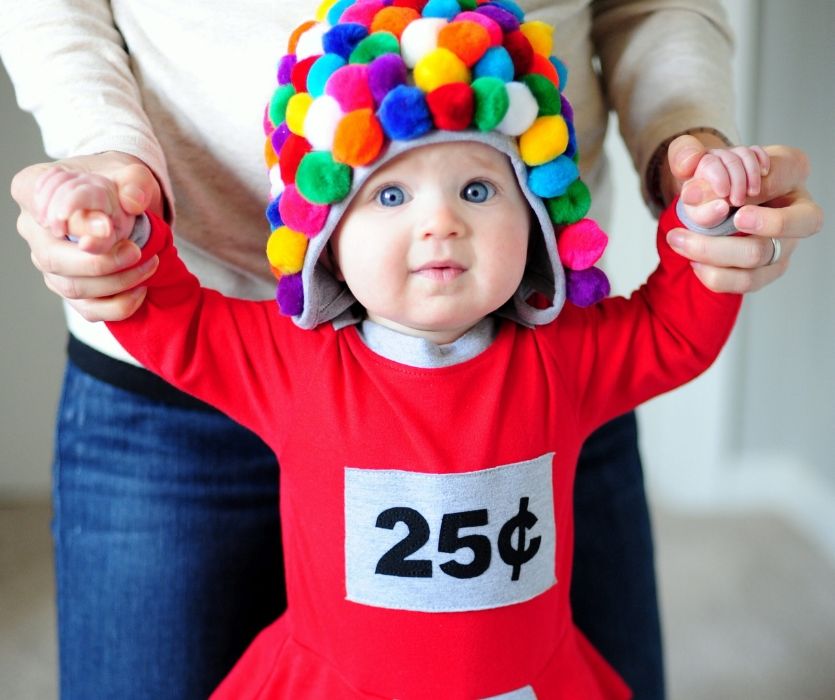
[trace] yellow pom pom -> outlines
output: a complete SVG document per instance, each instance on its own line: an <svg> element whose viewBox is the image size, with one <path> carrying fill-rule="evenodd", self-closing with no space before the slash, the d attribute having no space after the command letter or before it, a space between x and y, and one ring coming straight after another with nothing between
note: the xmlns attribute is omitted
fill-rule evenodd
<svg viewBox="0 0 835 700"><path fill-rule="evenodd" d="M528 21L520 25L520 30L524 36L528 39L535 53L539 54L546 57L550 57L553 47L553 34L554 28L550 25L541 21Z"/></svg>
<svg viewBox="0 0 835 700"><path fill-rule="evenodd" d="M528 130L519 137L519 148L522 159L529 166L541 165L552 160L564 152L568 144L569 137L567 125L561 115L538 117Z"/></svg>
<svg viewBox="0 0 835 700"><path fill-rule="evenodd" d="M287 126L291 132L299 136L304 136L304 129L303 127L305 118L314 98L308 93L297 93L291 97L288 102L285 117Z"/></svg>
<svg viewBox="0 0 835 700"><path fill-rule="evenodd" d="M413 72L415 84L424 92L428 93L445 84L461 82L470 83L470 72L465 63L449 49L439 47L431 51L418 61Z"/></svg>
<svg viewBox="0 0 835 700"><path fill-rule="evenodd" d="M315 13L315 19L320 22L326 21L327 14L334 4L336 4L337 0L323 0L319 5Z"/></svg>
<svg viewBox="0 0 835 700"><path fill-rule="evenodd" d="M298 272L302 269L309 238L303 234L295 231L285 226L281 226L273 231L268 240L266 251L270 266L281 274L292 274Z"/></svg>

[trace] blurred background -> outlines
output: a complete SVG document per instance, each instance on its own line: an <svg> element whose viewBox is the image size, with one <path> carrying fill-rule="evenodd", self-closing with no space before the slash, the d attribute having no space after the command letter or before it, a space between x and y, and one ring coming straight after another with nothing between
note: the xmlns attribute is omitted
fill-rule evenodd
<svg viewBox="0 0 835 700"><path fill-rule="evenodd" d="M648 488L653 507L670 700L726 698L737 700L835 700L835 273L835 239L831 232L835 206L835 1L725 0L737 37L736 79L744 143L788 143L804 149L812 160L811 192L829 216L824 232L797 248L788 276L746 300L739 325L716 367L692 384L639 409ZM0 257L5 261L0 279L0 309L5 327L0 342L0 673L3 698L44 698L56 697L53 589L49 501L52 422L60 386L66 337L60 304L29 264L26 247L15 232L16 207L7 194L0 197ZM639 243L645 257L638 259L634 232L655 230L638 196L638 181L615 133L608 140L617 197L608 262L616 292L626 293L641 283L656 262L649 237ZM18 111L6 74L0 70L0 182L7 183L20 167L45 159L34 120Z"/></svg>

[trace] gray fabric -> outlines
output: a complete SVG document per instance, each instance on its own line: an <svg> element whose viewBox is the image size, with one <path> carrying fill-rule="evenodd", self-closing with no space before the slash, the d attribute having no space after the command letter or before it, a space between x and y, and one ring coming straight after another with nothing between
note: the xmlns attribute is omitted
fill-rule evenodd
<svg viewBox="0 0 835 700"><path fill-rule="evenodd" d="M495 132L468 131L434 131L421 138L408 141L392 141L383 156L371 166L354 168L351 191L343 200L331 206L325 225L319 234L312 238L307 248L302 275L304 306L302 313L292 319L302 328L309 329L341 317L356 301L345 285L335 279L328 269L319 263L319 258L345 211L358 191L373 172L402 153L424 145L451 142L476 141L492 146L510 158L521 189L533 211L539 226L531 227L538 235L532 235L529 245L528 262L521 285L511 300L497 313L527 326L546 324L554 320L565 302L564 272L558 256L554 229L543 201L531 192L527 185L527 167L519 156L515 138ZM552 304L547 309L538 309L527 303L527 298L534 292L542 293ZM337 324L344 326L344 322L340 319Z"/></svg>
<svg viewBox="0 0 835 700"><path fill-rule="evenodd" d="M681 198L676 202L676 214L680 220L685 226L689 230L706 235L713 236L726 236L731 234L737 232L733 219L737 209L732 208L727 218L719 224L711 228L707 228L700 226L692 221L686 213Z"/></svg>
<svg viewBox="0 0 835 700"><path fill-rule="evenodd" d="M495 337L497 324L494 318L486 317L454 342L440 345L426 339L402 333L368 320L363 321L359 330L361 336L366 345L376 353L391 360L410 366L424 368L434 368L450 366L464 362L475 357L488 348Z"/></svg>

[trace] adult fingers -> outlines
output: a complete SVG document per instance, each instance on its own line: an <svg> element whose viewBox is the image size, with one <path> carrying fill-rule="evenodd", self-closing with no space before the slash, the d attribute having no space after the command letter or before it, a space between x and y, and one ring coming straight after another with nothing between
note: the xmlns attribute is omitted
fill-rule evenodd
<svg viewBox="0 0 835 700"><path fill-rule="evenodd" d="M668 233L667 240L673 249L694 263L694 270L698 270L700 279L714 291L740 293L754 291L771 282L784 273L792 253L797 244L796 239L783 242L780 260L773 264L769 264L774 253L774 245L770 238L755 236L710 237L677 227Z"/></svg>
<svg viewBox="0 0 835 700"><path fill-rule="evenodd" d="M68 302L82 317L89 321L119 321L130 317L141 305L147 292L146 288L138 287L125 292L106 298L72 300Z"/></svg>
<svg viewBox="0 0 835 700"><path fill-rule="evenodd" d="M127 240L120 242L104 254L92 255L80 249L79 246L62 238L56 238L46 229L38 224L29 214L24 212L18 217L18 231L30 247L32 260L36 268L42 272L58 276L77 277L93 277L112 274L136 264L141 256L141 251L135 244Z"/></svg>
<svg viewBox="0 0 835 700"><path fill-rule="evenodd" d="M745 205L734 215L734 224L740 232L750 233L762 237L788 239L806 238L822 230L824 219L823 210L808 194L804 189L792 193L774 198L765 205Z"/></svg>
<svg viewBox="0 0 835 700"><path fill-rule="evenodd" d="M683 135L674 139L670 144L667 151L667 156L670 170L674 178L680 181L684 181L694 176L696 169L707 150L706 146L697 138L691 135Z"/></svg>
<svg viewBox="0 0 835 700"><path fill-rule="evenodd" d="M96 308L91 302L100 299L108 299L116 296L120 296L142 284L155 272L158 265L158 258L155 256L135 267L108 275L93 277L74 277L44 273L44 280L47 288L63 298L72 301L84 302L84 306L89 309ZM111 317L106 320L116 320Z"/></svg>

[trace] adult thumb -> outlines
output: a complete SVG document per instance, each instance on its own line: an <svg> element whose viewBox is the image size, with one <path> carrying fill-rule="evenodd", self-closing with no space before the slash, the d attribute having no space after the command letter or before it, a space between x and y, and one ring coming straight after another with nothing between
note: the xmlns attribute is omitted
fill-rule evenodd
<svg viewBox="0 0 835 700"><path fill-rule="evenodd" d="M667 154L670 171L674 178L680 182L693 177L700 160L707 150L706 146L697 138L691 135L681 135L673 140L668 147Z"/></svg>
<svg viewBox="0 0 835 700"><path fill-rule="evenodd" d="M147 166L139 164L130 164L116 171L113 176L113 180L117 185L120 204L127 214L137 215L149 210L161 216L163 212L161 188L153 173Z"/></svg>

